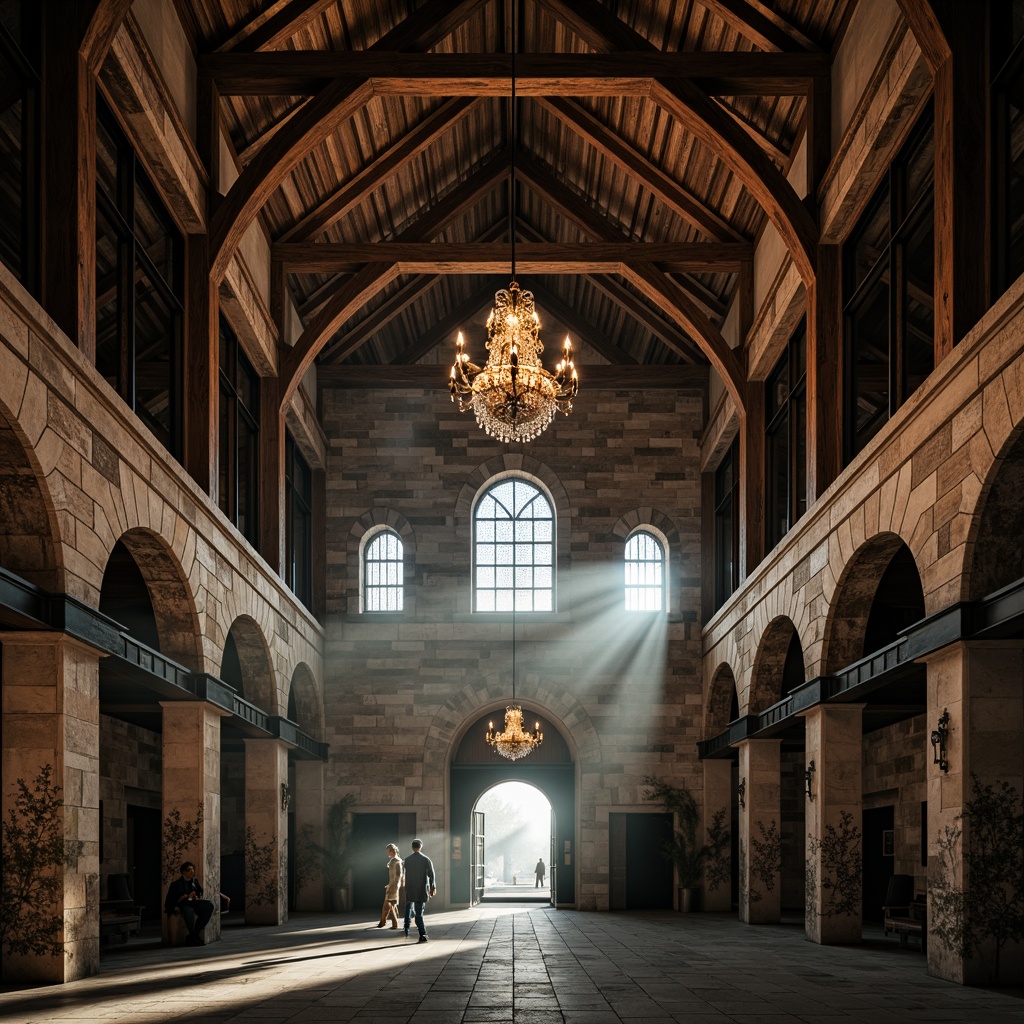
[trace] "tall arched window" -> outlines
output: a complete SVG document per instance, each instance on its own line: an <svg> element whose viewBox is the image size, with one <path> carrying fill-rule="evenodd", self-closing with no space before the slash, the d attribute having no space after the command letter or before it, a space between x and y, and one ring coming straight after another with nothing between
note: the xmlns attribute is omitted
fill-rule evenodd
<svg viewBox="0 0 1024 1024"><path fill-rule="evenodd" d="M403 610L404 583L404 556L402 540L393 530L381 530L365 543L363 555L363 591L362 611L367 612L397 612Z"/></svg>
<svg viewBox="0 0 1024 1024"><path fill-rule="evenodd" d="M630 611L661 611L665 605L665 550L660 540L653 534L645 530L639 530L628 538L625 548L625 610Z"/></svg>
<svg viewBox="0 0 1024 1024"><path fill-rule="evenodd" d="M554 576L554 519L550 502L536 486L521 478L506 478L490 487L477 504L474 515L474 606L476 611L552 611Z"/></svg>

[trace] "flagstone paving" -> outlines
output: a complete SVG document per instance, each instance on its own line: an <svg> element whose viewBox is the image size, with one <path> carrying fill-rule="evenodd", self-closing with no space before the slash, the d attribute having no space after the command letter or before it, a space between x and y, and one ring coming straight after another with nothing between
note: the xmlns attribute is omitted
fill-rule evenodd
<svg viewBox="0 0 1024 1024"><path fill-rule="evenodd" d="M921 1022L1007 1024L1024 1022L1024 991L965 988L928 977L922 954L877 940L860 947L821 947L804 940L802 929L792 926L743 926L727 915L648 913L583 913L545 908L487 905L471 910L429 914L430 941L421 944L389 929L378 930L352 915L299 915L279 927L225 927L222 940L204 947L166 949L144 942L105 951L99 975L75 983L20 990L0 989L0 1019L7 1024L162 1024L168 1022L291 1024L342 1022L361 1024L660 1024L783 1024L791 1021L821 1024Z"/></svg>

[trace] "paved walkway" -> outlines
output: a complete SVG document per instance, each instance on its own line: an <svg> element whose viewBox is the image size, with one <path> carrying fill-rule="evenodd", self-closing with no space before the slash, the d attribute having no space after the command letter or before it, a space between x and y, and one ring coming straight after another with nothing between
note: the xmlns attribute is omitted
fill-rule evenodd
<svg viewBox="0 0 1024 1024"><path fill-rule="evenodd" d="M355 916L301 915L277 928L230 927L221 941L206 947L166 949L138 946L105 952L99 976L74 983L20 991L0 990L0 1018L5 1024L103 1022L259 1022L263 1024L349 1022L360 1024L616 1024L620 1022L707 1024L790 1022L834 1024L920 1021L1019 1024L1024 1020L1024 994L964 988L928 978L921 953L872 943L860 948L824 948L805 941L801 929L793 926L746 927L725 915L604 914L494 906L428 915L429 943L403 939L401 931L377 930Z"/></svg>

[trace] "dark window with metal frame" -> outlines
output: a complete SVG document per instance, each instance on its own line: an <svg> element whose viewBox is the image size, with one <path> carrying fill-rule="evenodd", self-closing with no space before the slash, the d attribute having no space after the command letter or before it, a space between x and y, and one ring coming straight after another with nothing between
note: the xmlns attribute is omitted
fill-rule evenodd
<svg viewBox="0 0 1024 1024"><path fill-rule="evenodd" d="M734 441L715 472L714 558L715 572L715 609L721 607L734 591L739 584L739 528L738 441Z"/></svg>
<svg viewBox="0 0 1024 1024"><path fill-rule="evenodd" d="M768 379L766 390L766 538L768 550L773 548L805 512L807 503L806 445L806 323L802 322L791 339Z"/></svg>
<svg viewBox="0 0 1024 1024"><path fill-rule="evenodd" d="M554 611L554 517L550 502L537 487L525 479L513 477L500 480L489 488L480 499L474 511L474 609L479 612L525 611Z"/></svg>
<svg viewBox="0 0 1024 1024"><path fill-rule="evenodd" d="M286 554L285 581L299 600L308 608L312 608L312 472L290 433L286 435L285 450L285 534Z"/></svg>
<svg viewBox="0 0 1024 1024"><path fill-rule="evenodd" d="M259 377L242 348L235 333L225 319L221 316L219 331L219 379L220 383L218 497L219 506L247 540L255 546L258 542L259 528L259 431L260 385Z"/></svg>
<svg viewBox="0 0 1024 1024"><path fill-rule="evenodd" d="M934 147L933 116L930 108L921 118L887 172L886 176L844 247L844 336L845 340L844 449L846 463L862 450L934 368Z"/></svg>
<svg viewBox="0 0 1024 1024"><path fill-rule="evenodd" d="M184 240L142 168L128 140L109 109L98 96L96 164L97 317L96 368L176 459L182 457L182 387L184 280Z"/></svg>
<svg viewBox="0 0 1024 1024"><path fill-rule="evenodd" d="M1014 0L1010 3L988 5L991 22L991 66L993 71L991 87L991 106L993 155L992 222L993 250L992 299L999 297L1024 271L1024 0Z"/></svg>
<svg viewBox="0 0 1024 1024"><path fill-rule="evenodd" d="M39 5L21 0L1 0L0 5L0 259L33 296L39 294L40 172L40 142Z"/></svg>

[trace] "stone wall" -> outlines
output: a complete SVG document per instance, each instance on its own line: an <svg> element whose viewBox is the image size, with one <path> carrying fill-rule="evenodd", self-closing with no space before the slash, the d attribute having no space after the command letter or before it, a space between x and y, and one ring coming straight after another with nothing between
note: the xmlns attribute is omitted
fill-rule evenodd
<svg viewBox="0 0 1024 1024"><path fill-rule="evenodd" d="M553 499L558 530L556 614L516 617L517 697L562 730L577 765L576 904L589 910L608 907L608 813L657 810L642 800L643 776L654 773L701 790L695 745L700 733L699 548L700 537L698 447L703 399L699 393L586 392L584 368L582 394L569 420L561 419L523 451L498 445L453 409L443 389L436 393L323 391L323 425L328 438L327 515L328 604L325 686L326 738L333 748L325 799L356 791L359 811L414 812L417 829L440 855L453 824L448 820L446 778L455 745L468 725L510 698L511 617L471 613L471 517L473 497L496 475L520 470L545 487ZM654 523L670 541L670 614L667 619L623 614L622 548L631 527ZM358 615L359 541L368 524L390 522L404 538L406 567L405 613L398 615Z"/></svg>

